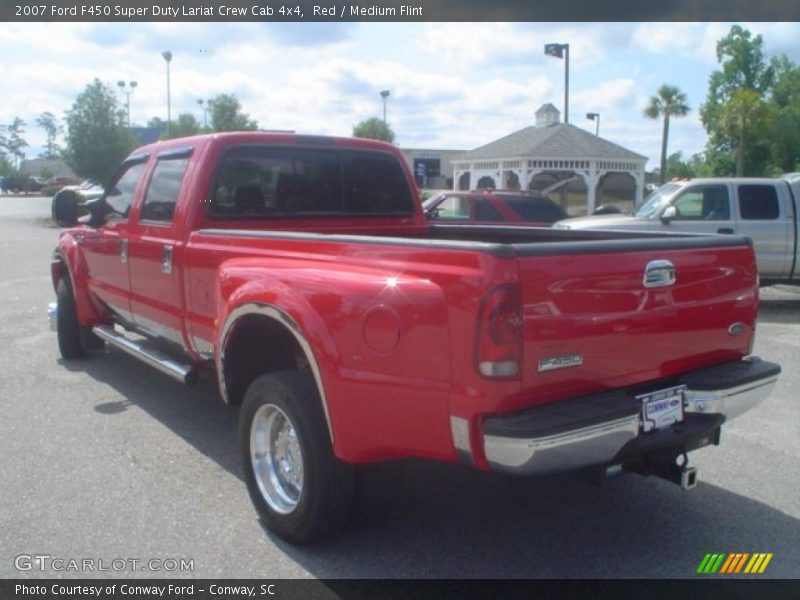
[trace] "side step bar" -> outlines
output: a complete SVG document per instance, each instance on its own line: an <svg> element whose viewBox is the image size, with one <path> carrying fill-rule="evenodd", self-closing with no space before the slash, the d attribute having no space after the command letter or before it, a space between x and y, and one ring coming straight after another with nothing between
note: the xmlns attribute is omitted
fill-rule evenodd
<svg viewBox="0 0 800 600"><path fill-rule="evenodd" d="M198 376L196 371L189 365L181 364L162 352L144 347L140 344L131 340L114 330L112 326L102 325L97 325L92 328L93 333L108 343L178 381L190 386L197 382Z"/></svg>

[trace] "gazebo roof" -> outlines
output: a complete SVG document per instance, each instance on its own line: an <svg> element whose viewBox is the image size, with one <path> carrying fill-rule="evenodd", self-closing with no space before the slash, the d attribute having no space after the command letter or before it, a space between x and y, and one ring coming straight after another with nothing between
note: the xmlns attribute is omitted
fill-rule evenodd
<svg viewBox="0 0 800 600"><path fill-rule="evenodd" d="M460 155L457 161L528 157L583 159L602 159L606 160L625 159L647 160L645 156L636 153L570 124L558 123L544 127L530 126L485 145Z"/></svg>

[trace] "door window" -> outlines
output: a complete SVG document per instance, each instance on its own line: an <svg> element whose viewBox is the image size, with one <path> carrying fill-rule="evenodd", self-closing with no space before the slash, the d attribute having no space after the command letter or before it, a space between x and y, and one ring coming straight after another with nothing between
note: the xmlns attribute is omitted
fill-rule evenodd
<svg viewBox="0 0 800 600"><path fill-rule="evenodd" d="M470 213L470 205L469 198L462 196L448 196L440 203L436 207L438 214L438 219L443 220L464 220L469 219Z"/></svg>
<svg viewBox="0 0 800 600"><path fill-rule="evenodd" d="M696 221L709 220L730 220L730 206L727 187L723 185L706 185L692 187L676 199L674 205L677 210L676 220L692 220Z"/></svg>
<svg viewBox="0 0 800 600"><path fill-rule="evenodd" d="M145 169L146 161L131 163L126 169L112 185L108 189L105 196L105 204L112 210L106 217L110 219L127 219L130 209L135 191Z"/></svg>
<svg viewBox="0 0 800 600"><path fill-rule="evenodd" d="M188 157L173 159L160 159L157 163L147 191L140 219L168 223L172 223L175 207L183 178L189 161Z"/></svg>

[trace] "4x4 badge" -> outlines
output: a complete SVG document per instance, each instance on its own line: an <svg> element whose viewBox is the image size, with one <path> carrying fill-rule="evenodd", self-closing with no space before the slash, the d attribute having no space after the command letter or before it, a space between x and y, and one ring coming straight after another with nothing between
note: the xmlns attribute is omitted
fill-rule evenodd
<svg viewBox="0 0 800 600"><path fill-rule="evenodd" d="M581 353L576 352L568 354L552 357L547 357L539 359L538 366L538 371L542 372L573 367L582 365L583 359Z"/></svg>

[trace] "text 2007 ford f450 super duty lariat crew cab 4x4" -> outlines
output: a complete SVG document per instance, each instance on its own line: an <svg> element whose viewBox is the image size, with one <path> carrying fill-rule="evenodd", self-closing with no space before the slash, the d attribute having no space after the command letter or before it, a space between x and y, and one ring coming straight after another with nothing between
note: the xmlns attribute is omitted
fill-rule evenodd
<svg viewBox="0 0 800 600"><path fill-rule="evenodd" d="M582 469L603 474L624 469L661 476L691 488L696 472L685 464L685 453L719 441L721 425L767 397L781 368L751 356L758 299L754 252L746 239L737 237L440 225L426 223L408 170L397 148L375 141L250 132L222 134L167 141L139 148L125 160L103 197L89 204L90 215L78 222L76 197L68 193L55 196L54 219L65 227L52 260L52 277L58 302L49 308L63 358L74 359L106 342L189 384L202 369L215 373L223 401L241 405L241 445L248 488L255 505L270 528L291 541L309 540L343 525L351 507L356 471L366 464L408 457L466 463L478 469L526 475Z"/></svg>

